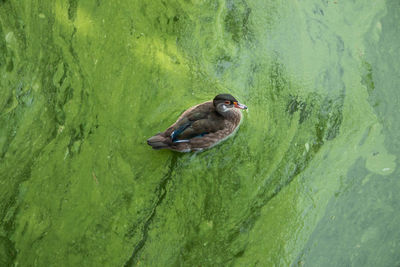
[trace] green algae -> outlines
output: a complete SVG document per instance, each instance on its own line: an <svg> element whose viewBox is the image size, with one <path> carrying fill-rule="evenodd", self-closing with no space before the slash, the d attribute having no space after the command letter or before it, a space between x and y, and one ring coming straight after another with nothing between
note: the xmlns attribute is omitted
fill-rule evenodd
<svg viewBox="0 0 400 267"><path fill-rule="evenodd" d="M399 185L397 167L399 151L397 101L398 31L396 24L400 9L396 1L379 1L375 3L330 1L121 1L114 3L67 1L5 1L0 3L0 165L1 200L0 255L2 265L111 266L372 266L395 266L399 264L399 241L396 226L399 222L397 189ZM192 105L209 99L219 92L230 92L250 107L236 136L213 149L197 154L178 154L167 151L152 151L145 142L148 137L170 125L181 112Z"/></svg>

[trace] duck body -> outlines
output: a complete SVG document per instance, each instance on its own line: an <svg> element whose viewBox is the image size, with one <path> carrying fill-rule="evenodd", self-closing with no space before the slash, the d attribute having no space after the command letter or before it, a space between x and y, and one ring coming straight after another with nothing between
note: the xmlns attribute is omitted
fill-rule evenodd
<svg viewBox="0 0 400 267"><path fill-rule="evenodd" d="M168 149L180 152L201 151L205 149L210 148L232 135L241 123L242 117L241 109L248 109L245 105L240 104L234 97L228 94L223 94L215 96L214 100L202 103L188 109L166 130L148 139L147 142L153 149Z"/></svg>

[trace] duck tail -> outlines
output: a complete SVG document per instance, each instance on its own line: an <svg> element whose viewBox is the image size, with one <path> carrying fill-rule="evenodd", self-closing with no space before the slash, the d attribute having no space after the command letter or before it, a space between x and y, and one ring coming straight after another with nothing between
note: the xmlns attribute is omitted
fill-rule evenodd
<svg viewBox="0 0 400 267"><path fill-rule="evenodd" d="M170 138L162 136L161 134L158 134L152 137L147 140L148 145L152 146L152 148L158 150L156 149L161 149L168 148L170 143Z"/></svg>

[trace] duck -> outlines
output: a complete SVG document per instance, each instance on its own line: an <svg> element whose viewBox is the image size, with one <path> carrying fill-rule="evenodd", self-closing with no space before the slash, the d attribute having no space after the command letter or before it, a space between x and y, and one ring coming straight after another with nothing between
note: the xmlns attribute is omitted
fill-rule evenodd
<svg viewBox="0 0 400 267"><path fill-rule="evenodd" d="M147 140L147 144L156 150L163 149L168 149L173 151L182 152L202 151L211 148L234 134L238 128L242 120L242 110L248 109L246 105L239 103L237 99L230 94L218 94L214 99L194 106L184 111L180 117L169 127L163 132L157 134L151 137Z"/></svg>

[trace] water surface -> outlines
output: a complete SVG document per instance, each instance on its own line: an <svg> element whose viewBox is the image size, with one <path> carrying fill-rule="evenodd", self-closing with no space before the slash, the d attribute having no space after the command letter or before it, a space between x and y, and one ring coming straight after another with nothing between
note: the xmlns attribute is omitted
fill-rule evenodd
<svg viewBox="0 0 400 267"><path fill-rule="evenodd" d="M366 1L267 0L175 1L0 1L0 264L7 266L350 266L400 266L399 158L400 144L399 131L400 3L394 0ZM213 149L197 154L181 154L168 151L153 151L146 145L146 139L169 126L187 107L211 99L220 92L231 93L250 108L236 135Z"/></svg>

